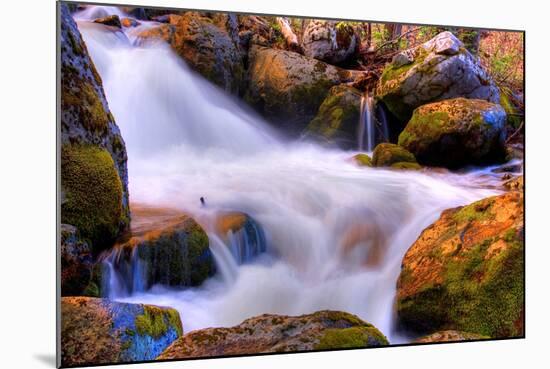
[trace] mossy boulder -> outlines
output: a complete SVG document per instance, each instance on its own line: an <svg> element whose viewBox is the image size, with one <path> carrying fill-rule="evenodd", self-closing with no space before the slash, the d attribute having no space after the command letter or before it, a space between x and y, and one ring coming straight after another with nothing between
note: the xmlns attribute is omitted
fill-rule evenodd
<svg viewBox="0 0 550 369"><path fill-rule="evenodd" d="M359 50L360 41L352 26L344 22L340 22L325 20L310 20L307 24L302 37L302 47L305 55L332 64L339 64L348 61L356 56Z"/></svg>
<svg viewBox="0 0 550 369"><path fill-rule="evenodd" d="M178 359L214 356L223 356L264 353L319 350L384 346L389 344L385 336L372 325L349 313L334 311L321 311L297 317L267 314L248 319L236 326L229 328L211 328L194 331L182 337L176 341L160 355L157 359Z"/></svg>
<svg viewBox="0 0 550 369"><path fill-rule="evenodd" d="M400 135L398 141L399 145L412 152L421 164L454 168L467 165L500 162L505 159L505 128L506 114L500 105L481 100L473 99L457 98L424 105L415 110L412 117Z"/></svg>
<svg viewBox="0 0 550 369"><path fill-rule="evenodd" d="M86 297L62 297L61 302L61 358L62 366L80 366L137 361L153 360L167 347L175 340L183 334L182 324L178 312L174 309L150 305L123 303L102 299Z"/></svg>
<svg viewBox="0 0 550 369"><path fill-rule="evenodd" d="M457 342L477 340L490 339L490 337L477 334L473 333L465 332L450 330L444 331L439 331L423 337L414 340L414 343L423 343L446 342Z"/></svg>
<svg viewBox="0 0 550 369"><path fill-rule="evenodd" d="M355 163L360 166L372 167L373 166L372 159L369 155L362 153L358 153L360 154L357 154L352 158Z"/></svg>
<svg viewBox="0 0 550 369"><path fill-rule="evenodd" d="M91 279L93 264L91 249L86 241L82 240L76 227L66 224L61 224L61 247L60 251L61 259L61 296L68 296L81 295L88 285Z"/></svg>
<svg viewBox="0 0 550 369"><path fill-rule="evenodd" d="M158 27L145 30L138 35L141 41L155 39L161 39L169 43L173 50L193 69L210 81L231 93L240 93L244 80L244 67L242 55L230 28L214 17L209 17L206 13L194 12L186 12L181 15L170 15L165 18L167 23L159 25Z"/></svg>
<svg viewBox="0 0 550 369"><path fill-rule="evenodd" d="M427 42L415 48L404 51L393 58L392 62L385 67L376 88L376 98L382 101L391 113L402 122L408 121L414 109L420 106L431 102L458 97L463 97L486 100L495 103L500 102L499 90L488 74L484 71L477 58L473 56L451 32L443 32Z"/></svg>
<svg viewBox="0 0 550 369"><path fill-rule="evenodd" d="M409 163L418 165L416 161L415 156L410 152L402 147L395 144L387 143L381 143L376 146L373 152L372 164L376 167L387 167L392 166L399 163Z"/></svg>
<svg viewBox="0 0 550 369"><path fill-rule="evenodd" d="M250 261L266 251L267 245L264 231L260 224L248 214L237 211L223 211L216 214L215 219L215 232L225 243L228 247L236 262L242 264Z"/></svg>
<svg viewBox="0 0 550 369"><path fill-rule="evenodd" d="M102 255L102 260L111 264L119 277L122 291L108 291L108 286L103 285L102 294L107 295L114 293L122 294L145 291L155 284L175 287L192 286L200 285L203 281L214 274L215 268L213 257L210 251L208 237L200 225L192 218L176 210L135 205L132 205L132 222L130 230L120 242L116 244L109 253ZM104 280L111 277L106 273Z"/></svg>
<svg viewBox="0 0 550 369"><path fill-rule="evenodd" d="M424 230L405 255L397 285L397 315L400 326L405 329L422 333L430 333L442 330L458 330L495 338L518 337L524 335L524 221L523 194L517 190L505 194L484 199L469 205L444 211L436 222Z"/></svg>
<svg viewBox="0 0 550 369"><path fill-rule="evenodd" d="M60 4L61 21L60 26L61 111L60 112L62 155L61 159L62 175L61 189L62 193L62 222L76 226L83 237L90 240L92 249L105 247L107 242L126 228L129 223L127 159L124 141L107 104L100 77L90 57L80 33L65 4ZM70 175L76 175L85 182L80 183ZM99 214L103 210L107 210L106 214ZM85 207L79 209L80 204Z"/></svg>
<svg viewBox="0 0 550 369"><path fill-rule="evenodd" d="M343 148L351 148L357 146L357 134L361 111L361 105L362 93L353 87L345 84L341 84L333 87L329 90L328 94L320 106L316 116L310 122L304 132L304 136L319 139L330 144L335 144Z"/></svg>
<svg viewBox="0 0 550 369"><path fill-rule="evenodd" d="M299 134L314 117L325 99L331 87L346 82L352 81L359 72L345 70L291 51L273 49L254 45L249 51L248 87L244 98L250 104L262 115L274 124L286 129L290 133Z"/></svg>

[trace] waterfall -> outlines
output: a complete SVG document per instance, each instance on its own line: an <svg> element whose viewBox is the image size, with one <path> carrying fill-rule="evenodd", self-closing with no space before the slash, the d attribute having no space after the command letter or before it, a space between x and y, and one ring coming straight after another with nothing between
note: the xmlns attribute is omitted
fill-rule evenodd
<svg viewBox="0 0 550 369"><path fill-rule="evenodd" d="M373 97L366 90L361 99L360 110L360 117L358 127L358 150L363 151L372 152L378 142L389 142L389 131L387 117L384 108L380 105L375 103Z"/></svg>
<svg viewBox="0 0 550 369"><path fill-rule="evenodd" d="M112 279L117 300L171 306L180 311L186 332L206 327L235 325L250 317L268 313L299 315L324 309L343 310L357 315L376 326L395 344L409 340L394 330L394 304L396 283L404 254L423 229L436 220L444 209L463 205L498 192L478 183L487 180L473 172L461 175L388 170L376 168L360 168L349 160L350 153L301 142L285 142L262 120L236 98L215 87L191 70L168 46L161 43L136 45L126 33L114 34L101 25L93 25L81 17L78 25L103 81L107 100L127 145L130 193L132 201L159 206L170 206L190 214L197 220L212 219L214 212L235 208L249 215L262 227L263 233L256 235L263 245L253 244L250 237L255 232L219 234L207 228L212 253L216 261L219 273L198 287L175 290L159 286L148 289L138 279L130 278L131 292L120 293L120 279ZM367 94L362 101L359 145L361 149L372 150L377 141L372 98ZM132 264L116 263L116 254L106 264L121 276ZM206 197L206 207L199 204L200 197ZM253 250L266 248L255 258Z"/></svg>

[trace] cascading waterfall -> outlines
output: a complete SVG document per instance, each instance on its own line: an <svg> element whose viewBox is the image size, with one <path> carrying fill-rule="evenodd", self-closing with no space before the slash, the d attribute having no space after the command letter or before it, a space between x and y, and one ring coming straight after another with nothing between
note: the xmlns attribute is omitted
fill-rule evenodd
<svg viewBox="0 0 550 369"><path fill-rule="evenodd" d="M393 310L396 284L403 255L424 228L436 219L442 210L465 204L498 192L480 187L474 178L480 178L476 172L460 175L435 173L431 174L357 167L349 161L350 153L299 142L284 142L261 120L240 103L190 70L166 45L159 43L136 46L126 35L86 21L83 14L77 14L78 24L103 81L107 99L127 145L131 197L133 201L158 206L176 207L198 219L211 219L215 211L236 209L250 215L263 229L266 252L251 260L248 254L250 245L242 234L233 234L228 240L207 229L219 273L197 288L174 290L159 286L126 294L115 290L117 279L123 272L113 267L111 278L114 284L112 297L120 300L170 306L179 310L186 331L215 326L233 326L250 317L266 313L297 315L325 309L342 310L356 314L379 328L394 344L408 340L394 331ZM366 149L371 151L375 143L372 100L368 95L364 100L365 141ZM202 207L198 198L205 196L208 206Z"/></svg>
<svg viewBox="0 0 550 369"><path fill-rule="evenodd" d="M360 117L358 127L358 150L363 151L372 152L378 142L389 142L389 132L386 114L382 106L375 104L374 100L367 90L361 98L360 109Z"/></svg>

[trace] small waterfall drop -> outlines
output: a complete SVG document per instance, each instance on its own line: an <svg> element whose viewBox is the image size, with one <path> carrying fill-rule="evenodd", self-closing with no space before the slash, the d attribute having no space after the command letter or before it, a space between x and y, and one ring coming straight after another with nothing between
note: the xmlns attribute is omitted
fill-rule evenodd
<svg viewBox="0 0 550 369"><path fill-rule="evenodd" d="M381 142L389 142L389 131L387 117L384 108L380 105L375 103L374 99L367 89L361 99L360 110L360 117L358 127L358 150L363 151L372 152L377 144Z"/></svg>

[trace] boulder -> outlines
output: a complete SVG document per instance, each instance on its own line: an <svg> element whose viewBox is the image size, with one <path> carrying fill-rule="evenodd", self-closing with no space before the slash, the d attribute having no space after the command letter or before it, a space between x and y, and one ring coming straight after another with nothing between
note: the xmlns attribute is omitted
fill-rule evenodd
<svg viewBox="0 0 550 369"><path fill-rule="evenodd" d="M161 353L175 340L182 335L183 329L179 314L175 309L139 304L121 303L103 299L84 297L62 297L61 302L61 358L62 366L81 366L138 361L153 360Z"/></svg>
<svg viewBox="0 0 550 369"><path fill-rule="evenodd" d="M132 222L129 233L108 252L101 256L104 266L110 264L118 275L120 291L107 291L108 286L103 285L102 294L107 295L112 293L121 294L145 291L155 284L175 287L192 286L200 285L205 279L214 274L215 268L213 257L210 251L208 237L199 224L192 218L174 209L157 208L137 205L132 205ZM102 273L109 273L110 268L104 267ZM106 274L103 278L110 279L110 275Z"/></svg>
<svg viewBox="0 0 550 369"><path fill-rule="evenodd" d="M506 115L501 106L482 100L457 98L428 104L415 109L412 117L400 135L398 141L399 145L413 153L421 164L454 168L474 164L482 164L503 161L505 157L505 127Z"/></svg>
<svg viewBox="0 0 550 369"><path fill-rule="evenodd" d="M420 167L416 161L415 157L413 154L402 147L391 143L380 143L375 148L373 152L372 163L374 167L393 167L397 169L419 169Z"/></svg>
<svg viewBox="0 0 550 369"><path fill-rule="evenodd" d="M489 339L490 337L472 333L458 331L448 330L446 331L439 331L434 333L417 339L412 342L417 343L423 343L446 342L456 342L478 340Z"/></svg>
<svg viewBox="0 0 550 369"><path fill-rule="evenodd" d="M234 211L227 211L216 214L215 225L215 231L225 243L229 247L230 251L237 263L242 264L250 261L257 256L266 251L266 241L264 232L259 223L254 220L251 216L245 213Z"/></svg>
<svg viewBox="0 0 550 369"><path fill-rule="evenodd" d="M463 207L445 210L437 221L424 230L405 255L397 285L397 315L400 326L405 329L422 333L429 333L441 330L458 330L495 338L521 337L524 331L524 223L523 194L517 190L501 195L487 198Z"/></svg>
<svg viewBox="0 0 550 369"><path fill-rule="evenodd" d="M157 359L178 359L202 357L284 352L384 346L389 344L385 336L372 325L349 313L333 311L320 311L315 313L296 317L266 314L248 319L235 327L227 328L211 328L194 331L182 337L176 341L160 355Z"/></svg>
<svg viewBox="0 0 550 369"><path fill-rule="evenodd" d="M357 154L352 158L355 163L360 166L372 167L373 166L372 162L372 158L366 154L362 153L358 153L360 154Z"/></svg>
<svg viewBox="0 0 550 369"><path fill-rule="evenodd" d="M504 183L504 187L509 190L512 191L524 191L524 176L522 175L508 180Z"/></svg>
<svg viewBox="0 0 550 369"><path fill-rule="evenodd" d="M484 71L477 58L476 59L451 32L442 32L432 39L416 48L404 51L396 56L384 69L376 89L376 98L382 101L391 113L402 122L409 120L413 110L420 106L431 102L458 97L486 100L495 103L499 102L499 90L488 74Z"/></svg>
<svg viewBox="0 0 550 369"><path fill-rule="evenodd" d="M304 31L302 39L302 47L305 55L332 64L339 64L348 61L357 55L359 48L360 41L353 28L348 24L344 22L340 22L324 20L310 20Z"/></svg>
<svg viewBox="0 0 550 369"><path fill-rule="evenodd" d="M105 17L99 18L94 20L95 23L99 23L104 25L109 26L115 27L120 29L122 27L120 19L117 15L110 15Z"/></svg>
<svg viewBox="0 0 550 369"><path fill-rule="evenodd" d="M238 93L242 86L244 75L244 68L242 55L237 45L232 38L234 34L229 32L230 28L221 28L214 24L213 19L197 12L187 12L182 15L168 15L165 20L167 23L141 32L138 36L141 42L152 39L161 39L169 43L174 51L185 60L189 66L210 81L229 92ZM219 24L227 24L218 18ZM232 23L229 18L226 22Z"/></svg>
<svg viewBox="0 0 550 369"><path fill-rule="evenodd" d="M78 227L82 237L91 241L91 247L97 251L109 246L115 237L129 225L127 155L124 141L107 104L100 77L90 57L80 33L65 4L60 5L61 88L61 109L60 113L62 154L61 159L61 222Z"/></svg>
<svg viewBox="0 0 550 369"><path fill-rule="evenodd" d="M308 125L304 133L306 137L313 137L329 143L333 143L343 148L351 148L357 146L357 135L359 120L360 122L362 93L353 87L345 84L341 84L331 88L318 110L317 114Z"/></svg>
<svg viewBox="0 0 550 369"><path fill-rule="evenodd" d="M238 15L238 32L241 48L244 50L248 50L251 45L256 45L268 47L273 47L276 42L276 38L271 26L273 17L266 17L254 15Z"/></svg>
<svg viewBox="0 0 550 369"><path fill-rule="evenodd" d="M282 127L295 134L299 134L313 118L332 86L353 80L359 72L345 70L293 52L257 46L253 46L249 52L248 86L244 99L253 106L265 117L273 123Z"/></svg>
<svg viewBox="0 0 550 369"><path fill-rule="evenodd" d="M88 285L90 281L93 264L93 260L90 247L88 243L80 238L78 231L74 226L66 224L61 224L61 246L60 250L61 262L61 296L81 295Z"/></svg>

